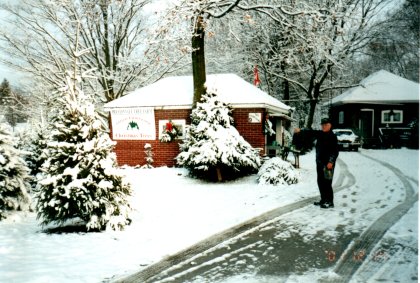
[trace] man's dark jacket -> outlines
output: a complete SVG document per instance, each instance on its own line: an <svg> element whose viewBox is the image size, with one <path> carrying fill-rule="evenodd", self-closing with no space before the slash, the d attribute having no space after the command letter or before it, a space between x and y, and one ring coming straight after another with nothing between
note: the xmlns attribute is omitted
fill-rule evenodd
<svg viewBox="0 0 420 283"><path fill-rule="evenodd" d="M306 132L316 140L316 162L325 165L330 162L334 164L338 156L339 152L337 138L335 134L331 131L327 132L323 132L322 130L313 130L305 129L304 131Z"/></svg>

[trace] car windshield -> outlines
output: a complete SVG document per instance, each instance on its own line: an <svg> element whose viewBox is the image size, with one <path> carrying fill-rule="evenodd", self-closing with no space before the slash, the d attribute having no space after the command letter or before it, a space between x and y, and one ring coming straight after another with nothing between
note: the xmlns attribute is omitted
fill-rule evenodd
<svg viewBox="0 0 420 283"><path fill-rule="evenodd" d="M337 136L346 135L351 135L354 133L351 131L347 130L345 131L334 131Z"/></svg>

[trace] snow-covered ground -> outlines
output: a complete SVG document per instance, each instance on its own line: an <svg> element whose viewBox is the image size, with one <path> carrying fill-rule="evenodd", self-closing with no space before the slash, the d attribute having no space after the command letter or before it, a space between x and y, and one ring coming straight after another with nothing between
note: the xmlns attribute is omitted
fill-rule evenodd
<svg viewBox="0 0 420 283"><path fill-rule="evenodd" d="M258 185L254 175L236 181L216 184L199 181L188 177L184 169L172 168L139 169L125 168L126 175L133 184L134 192L131 202L133 209L132 224L120 232L47 234L43 232L34 213L17 213L0 223L0 282L59 282L100 282L105 279L127 275L214 234L275 208L318 195L315 179L314 152L301 156L300 182L294 185L273 187ZM336 208L332 210L322 210L311 206L290 214L287 219L290 225L296 227L309 241L321 225L325 231L334 231L338 224L348 227L349 233L363 231L377 218L404 198L403 190L391 170L384 170L384 167L372 168L372 162L355 152L343 152L340 157L348 166L357 181L351 191L344 190L336 194ZM392 150L360 150L363 154L388 162L413 179L418 181L418 151L406 149ZM383 241L397 243L402 247L417 247L418 229L418 211L417 205L384 235ZM375 276L379 280L401 279L400 268L402 259L418 266L417 252L410 252L402 248L392 254L401 256L389 258ZM313 282L314 274L318 278L328 276L324 271L316 271L289 277L290 282ZM299 226L302 219L307 219L308 209L312 217L311 225ZM363 278L363 265L355 278ZM326 235L332 239L336 236L331 232ZM414 274L407 274L405 279L410 279ZM337 167L336 176L341 172ZM275 282L265 278L266 282ZM368 176L363 172L371 172ZM385 190L378 194L379 189ZM327 224L326 217L330 220Z"/></svg>

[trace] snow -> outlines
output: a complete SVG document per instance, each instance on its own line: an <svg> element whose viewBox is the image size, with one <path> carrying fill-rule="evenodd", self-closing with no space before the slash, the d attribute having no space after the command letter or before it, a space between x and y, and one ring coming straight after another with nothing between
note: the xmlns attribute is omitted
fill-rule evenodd
<svg viewBox="0 0 420 283"><path fill-rule="evenodd" d="M193 80L192 76L179 76L175 77L166 77L154 83L134 91L120 98L105 104L104 108L108 109L126 107L154 107L167 108L174 107L178 109L186 108L187 109L191 108L191 104L193 93ZM288 114L290 107L271 96L234 74L216 74L207 76L206 86L211 90L216 91L223 102L227 103L236 108L257 107L267 108L277 113Z"/></svg>
<svg viewBox="0 0 420 283"><path fill-rule="evenodd" d="M53 282L100 282L107 279L124 277L210 236L275 208L317 195L314 151L300 157L299 183L285 186L259 185L255 175L224 183L211 183L189 178L185 169L164 167L148 169L126 167L121 169L132 184L134 192L130 202L133 209L132 222L124 231L108 231L100 233L44 233L33 212L17 212L0 222L0 282L30 283ZM336 207L332 210L321 210L317 207L308 206L285 215L282 223L290 226L275 237L287 237L289 231L299 232L308 242L316 237L320 227L332 242L336 238L335 229L339 224L346 228L346 233L360 233L381 215L404 199L404 191L399 180L393 174L392 170L381 167L363 155L389 162L398 168L418 187L418 150L402 149L388 150L360 150L361 154L354 152L340 152L339 158L347 164L351 173L356 176L356 184L352 187L334 194ZM410 251L408 247L417 249L418 227L418 203L386 233L382 240L386 242L393 241L399 247L373 276L375 280L387 282L393 281L410 282L415 274L409 271L417 267L417 252ZM312 270L302 274L292 274L281 282L314 282L314 278L332 280L338 276L331 270ZM251 273L228 279L222 282L280 282L274 277L258 277ZM363 282L364 273L370 266L362 266L352 282ZM260 228L267 229L274 223L264 223ZM339 165L336 170L336 177L342 169ZM369 177L365 178L367 169L371 170Z"/></svg>
<svg viewBox="0 0 420 283"><path fill-rule="evenodd" d="M360 82L360 86L355 87L332 99L332 104L349 103L369 103L388 102L386 103L395 102L393 103L402 102L409 103L407 102L418 103L419 101L419 84L393 74L384 70L381 70L372 74Z"/></svg>

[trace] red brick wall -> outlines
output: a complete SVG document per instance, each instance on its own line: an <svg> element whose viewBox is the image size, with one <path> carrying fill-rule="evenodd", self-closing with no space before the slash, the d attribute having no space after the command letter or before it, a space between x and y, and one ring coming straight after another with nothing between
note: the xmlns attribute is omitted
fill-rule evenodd
<svg viewBox="0 0 420 283"><path fill-rule="evenodd" d="M190 116L191 110L185 109L180 109L176 110L155 110L155 118L156 140L116 140L117 144L115 148L117 159L119 165L124 165L126 164L131 166L142 165L146 163L145 159L144 146L147 143L151 144L152 148L154 162L153 167L164 166L168 166L170 167L175 165L175 158L179 152L179 144L181 140L167 143L158 141L159 134L158 130L159 120L178 119L185 119L188 126L191 122ZM264 109L234 109L233 114L235 125L241 135L255 148L264 148L265 142L265 137L263 131L263 123L249 123L248 118L248 113L261 113L262 119L264 121ZM112 137L111 119L110 118L111 136Z"/></svg>
<svg viewBox="0 0 420 283"><path fill-rule="evenodd" d="M264 149L265 145L265 138L263 125L265 114L265 109L257 108L238 108L233 110L234 125L238 131L244 138L244 139L250 143L252 147ZM261 117L262 121L261 123L250 123L248 119L249 119L249 113L261 113Z"/></svg>

